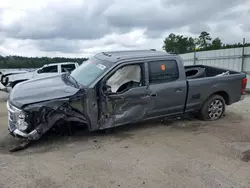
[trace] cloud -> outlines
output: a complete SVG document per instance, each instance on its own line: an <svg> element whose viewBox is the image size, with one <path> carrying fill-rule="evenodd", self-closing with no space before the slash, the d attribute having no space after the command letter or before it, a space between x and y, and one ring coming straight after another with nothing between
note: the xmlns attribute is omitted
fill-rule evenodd
<svg viewBox="0 0 250 188"><path fill-rule="evenodd" d="M221 36L224 42L237 42L244 37L250 37L248 18L250 15L249 9L250 5L249 1L239 0L202 1L198 0L139 0L135 1L129 0L73 0L69 1L63 0L45 0L41 1L23 0L1 0L0 9L0 42L1 44L0 53L27 55L45 55L52 56L56 55L69 56L82 56L91 54L95 52L105 50L153 48L161 49L162 41L168 34L172 32L185 35L196 36L203 30L210 32L213 37Z"/></svg>
<svg viewBox="0 0 250 188"><path fill-rule="evenodd" d="M54 38L56 39L37 40L29 39L24 40L20 39L5 39L2 45L6 49L0 48L0 54L19 55L32 56L32 54L38 54L38 56L53 56L76 57L88 57L98 52L105 51L115 50L119 49L122 50L137 49L154 48L158 48L159 40L161 41L161 39L152 41L148 39L146 39L145 30L135 30L130 32L123 34L112 33L100 39L90 40L78 40L60 39Z"/></svg>
<svg viewBox="0 0 250 188"><path fill-rule="evenodd" d="M167 1L165 0L160 1L154 0L150 0L146 1L137 1L131 6L132 1L122 1L121 3L112 5L103 13L108 19L108 23L114 27L123 28L135 28L139 27L148 29L150 35L150 32L155 33L155 31L159 31L163 32L170 29L177 29L185 26L199 24L203 22L215 20L217 16L220 16L221 12L227 11L229 9L239 4L243 0L232 0L210 1L190 0L192 1L176 0Z"/></svg>
<svg viewBox="0 0 250 188"><path fill-rule="evenodd" d="M132 31L128 33L119 35L119 34L114 33L106 36L101 39L91 40L77 40L61 39L43 40L39 40L37 41L33 40L33 43L36 47L45 52L53 52L72 53L83 53L89 51L85 49L89 49L99 47L101 52L101 50L106 46L106 47L111 46L117 43L117 45L118 43L120 48L134 48L140 46L146 40L143 36L144 30L135 30L137 31Z"/></svg>
<svg viewBox="0 0 250 188"><path fill-rule="evenodd" d="M241 26L242 30L245 32L250 32L250 23L242 25Z"/></svg>
<svg viewBox="0 0 250 188"><path fill-rule="evenodd" d="M211 30L210 26L208 24L200 22L201 23L195 23L190 25L189 27L189 31L194 34L198 35L203 31L205 31L210 32Z"/></svg>

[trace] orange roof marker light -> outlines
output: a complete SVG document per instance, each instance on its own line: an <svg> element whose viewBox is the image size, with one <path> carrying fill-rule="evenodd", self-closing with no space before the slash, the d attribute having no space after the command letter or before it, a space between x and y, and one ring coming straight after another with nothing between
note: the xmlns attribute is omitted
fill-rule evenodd
<svg viewBox="0 0 250 188"><path fill-rule="evenodd" d="M164 64L161 65L161 69L163 72L166 68Z"/></svg>

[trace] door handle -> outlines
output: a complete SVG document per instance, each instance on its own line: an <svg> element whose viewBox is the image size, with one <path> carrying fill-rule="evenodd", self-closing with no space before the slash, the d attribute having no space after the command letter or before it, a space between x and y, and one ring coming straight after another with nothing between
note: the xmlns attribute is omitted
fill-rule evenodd
<svg viewBox="0 0 250 188"><path fill-rule="evenodd" d="M121 95L108 95L108 97L115 100L119 99L123 99L124 97Z"/></svg>
<svg viewBox="0 0 250 188"><path fill-rule="evenodd" d="M140 98L144 99L147 99L151 97L157 97L157 94L153 93L155 94L149 94L151 95L148 94Z"/></svg>
<svg viewBox="0 0 250 188"><path fill-rule="evenodd" d="M154 93L149 96L153 97L157 97L157 95L158 94Z"/></svg>
<svg viewBox="0 0 250 188"><path fill-rule="evenodd" d="M148 95L144 95L144 96L140 98L145 99L146 99L150 97L150 95L146 94Z"/></svg>
<svg viewBox="0 0 250 188"><path fill-rule="evenodd" d="M181 92L184 91L180 88L176 88L175 91L177 92Z"/></svg>

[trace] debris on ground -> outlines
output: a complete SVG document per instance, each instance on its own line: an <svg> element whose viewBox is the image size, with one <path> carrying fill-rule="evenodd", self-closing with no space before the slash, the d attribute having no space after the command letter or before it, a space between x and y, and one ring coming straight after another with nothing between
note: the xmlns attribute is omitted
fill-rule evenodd
<svg viewBox="0 0 250 188"><path fill-rule="evenodd" d="M243 155L242 160L246 162L250 162L250 150L248 150L244 152L243 151Z"/></svg>
<svg viewBox="0 0 250 188"><path fill-rule="evenodd" d="M29 140L24 140L20 142L21 143L8 151L10 152L15 152L26 148L30 145L31 141Z"/></svg>

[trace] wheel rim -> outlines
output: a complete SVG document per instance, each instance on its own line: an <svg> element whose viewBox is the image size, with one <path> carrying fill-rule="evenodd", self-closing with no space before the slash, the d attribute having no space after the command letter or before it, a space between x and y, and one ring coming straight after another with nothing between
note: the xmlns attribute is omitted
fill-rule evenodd
<svg viewBox="0 0 250 188"><path fill-rule="evenodd" d="M210 119L215 120L221 117L221 116L223 112L223 104L221 100L215 99L217 100L212 101L209 106L208 112Z"/></svg>

